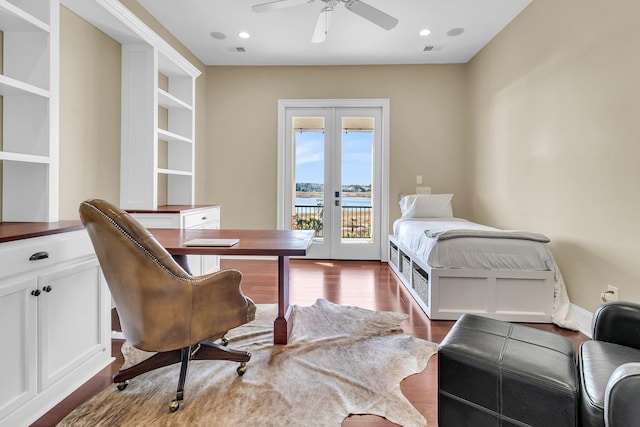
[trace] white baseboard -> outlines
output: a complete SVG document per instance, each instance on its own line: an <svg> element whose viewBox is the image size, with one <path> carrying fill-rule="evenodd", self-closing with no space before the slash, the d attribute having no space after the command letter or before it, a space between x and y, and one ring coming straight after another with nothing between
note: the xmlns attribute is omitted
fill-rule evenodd
<svg viewBox="0 0 640 427"><path fill-rule="evenodd" d="M112 329L111 333L111 337L112 339L125 340L125 338L122 332L120 331L113 331Z"/></svg>
<svg viewBox="0 0 640 427"><path fill-rule="evenodd" d="M591 339L591 326L593 314L585 309L573 304L570 304L570 309L574 314L577 321L580 332L586 335Z"/></svg>

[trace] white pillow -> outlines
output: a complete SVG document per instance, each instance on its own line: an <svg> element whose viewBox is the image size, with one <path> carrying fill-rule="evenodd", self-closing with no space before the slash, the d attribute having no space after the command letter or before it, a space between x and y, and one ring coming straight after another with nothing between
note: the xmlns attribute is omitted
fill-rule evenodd
<svg viewBox="0 0 640 427"><path fill-rule="evenodd" d="M411 194L403 197L400 201L400 206L403 218L453 218L451 202L453 194Z"/></svg>

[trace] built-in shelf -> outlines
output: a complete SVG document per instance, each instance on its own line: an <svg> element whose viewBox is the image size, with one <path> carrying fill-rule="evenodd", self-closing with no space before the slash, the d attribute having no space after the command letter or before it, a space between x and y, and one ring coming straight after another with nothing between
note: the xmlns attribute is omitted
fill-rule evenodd
<svg viewBox="0 0 640 427"><path fill-rule="evenodd" d="M30 163L47 164L51 163L51 158L46 156L42 156L26 154L18 153L4 152L0 152L0 160L26 163Z"/></svg>
<svg viewBox="0 0 640 427"><path fill-rule="evenodd" d="M4 75L0 75L0 95L4 96L7 95L11 96L32 95L44 98L49 98L50 94L48 90L40 88L30 84L20 81Z"/></svg>
<svg viewBox="0 0 640 427"><path fill-rule="evenodd" d="M193 106L190 105L162 89L158 88L158 102L159 106L169 109L175 109L173 108L183 109L191 111L193 110Z"/></svg>
<svg viewBox="0 0 640 427"><path fill-rule="evenodd" d="M0 30L5 31L35 31L50 32L50 26L46 23L6 0L0 0Z"/></svg>
<svg viewBox="0 0 640 427"><path fill-rule="evenodd" d="M181 142L190 144L194 141L190 138L188 138L163 129L158 129L157 131L158 135L158 139L169 142Z"/></svg>
<svg viewBox="0 0 640 427"><path fill-rule="evenodd" d="M192 172L187 171L183 171L170 169L158 168L158 170L157 170L159 174L172 175L189 176L193 175Z"/></svg>
<svg viewBox="0 0 640 427"><path fill-rule="evenodd" d="M58 144L59 126L58 122L59 62L59 0L0 0L0 29L3 33L2 62L2 72L0 76L0 94L3 108L2 121L2 146L0 150L0 161L2 165L2 222L55 222L58 218Z"/></svg>

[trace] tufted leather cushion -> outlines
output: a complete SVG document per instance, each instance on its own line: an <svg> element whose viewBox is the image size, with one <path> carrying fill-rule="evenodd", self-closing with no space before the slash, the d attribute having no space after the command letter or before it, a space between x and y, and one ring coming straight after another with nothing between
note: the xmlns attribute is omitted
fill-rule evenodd
<svg viewBox="0 0 640 427"><path fill-rule="evenodd" d="M548 426L576 426L578 421L578 383L573 342L562 336L532 328L473 315L465 314L459 319L440 345L438 354L439 374L438 419L440 427L517 425Z"/></svg>

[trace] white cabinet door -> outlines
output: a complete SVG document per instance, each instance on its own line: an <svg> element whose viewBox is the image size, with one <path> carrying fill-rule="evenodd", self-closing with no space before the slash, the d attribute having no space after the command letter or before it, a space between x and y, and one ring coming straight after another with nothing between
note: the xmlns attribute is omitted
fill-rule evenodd
<svg viewBox="0 0 640 427"><path fill-rule="evenodd" d="M2 355L2 362L3 368L0 372L0 414L5 414L12 408L19 406L34 397L37 391L37 341L36 316L37 298L30 293L38 288L35 276L29 277L23 277L12 281L0 282L0 337L3 346Z"/></svg>
<svg viewBox="0 0 640 427"><path fill-rule="evenodd" d="M85 231L81 230L0 243L0 342L2 346L0 372L0 427L28 426L111 362L110 317L110 298L89 238Z"/></svg>
<svg viewBox="0 0 640 427"><path fill-rule="evenodd" d="M102 301L101 276L98 261L94 258L42 275L38 279L38 287L42 292L39 297L38 312L39 345L40 351L40 386L42 391L99 353L105 351L104 321L101 312Z"/></svg>

